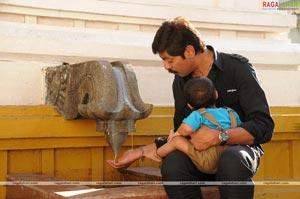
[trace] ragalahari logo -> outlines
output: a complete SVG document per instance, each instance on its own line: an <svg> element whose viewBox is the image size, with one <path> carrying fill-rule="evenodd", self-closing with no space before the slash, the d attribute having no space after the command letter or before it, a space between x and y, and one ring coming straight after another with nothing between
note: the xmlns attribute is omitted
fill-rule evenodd
<svg viewBox="0 0 300 199"><path fill-rule="evenodd" d="M272 1L264 0L262 3L262 8L268 10L277 10L278 8L279 2L277 1Z"/></svg>
<svg viewBox="0 0 300 199"><path fill-rule="evenodd" d="M300 0L263 0L262 3L262 9L267 10L296 10L300 9Z"/></svg>

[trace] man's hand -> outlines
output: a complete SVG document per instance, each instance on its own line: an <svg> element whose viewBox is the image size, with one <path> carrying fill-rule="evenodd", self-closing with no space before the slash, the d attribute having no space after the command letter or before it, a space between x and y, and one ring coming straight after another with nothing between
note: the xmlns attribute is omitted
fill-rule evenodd
<svg viewBox="0 0 300 199"><path fill-rule="evenodd" d="M202 151L208 149L209 147L216 146L220 145L221 142L219 138L219 131L217 130L211 129L204 125L198 129L196 133L191 136L191 142L197 150ZM234 145L238 144L245 145L250 145L254 143L254 137L247 131L243 128L239 127L231 129L228 130L229 135L229 139L227 143L229 145Z"/></svg>
<svg viewBox="0 0 300 199"><path fill-rule="evenodd" d="M220 144L219 133L217 130L211 129L204 125L198 129L196 133L191 136L191 140L190 140L193 145L197 150L202 151L207 149L213 146L216 146Z"/></svg>

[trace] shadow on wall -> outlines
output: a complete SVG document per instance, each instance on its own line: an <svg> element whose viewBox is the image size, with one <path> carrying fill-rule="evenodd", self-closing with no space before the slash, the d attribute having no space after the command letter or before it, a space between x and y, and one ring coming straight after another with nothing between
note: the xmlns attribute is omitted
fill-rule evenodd
<svg viewBox="0 0 300 199"><path fill-rule="evenodd" d="M295 11L292 13L297 16L297 27L290 30L289 34L288 35L288 36L291 40L292 43L300 43L300 8L297 12Z"/></svg>
<svg viewBox="0 0 300 199"><path fill-rule="evenodd" d="M300 43L300 27L299 29L295 28L293 29L291 29L289 33L289 35L288 35L291 40L292 43Z"/></svg>

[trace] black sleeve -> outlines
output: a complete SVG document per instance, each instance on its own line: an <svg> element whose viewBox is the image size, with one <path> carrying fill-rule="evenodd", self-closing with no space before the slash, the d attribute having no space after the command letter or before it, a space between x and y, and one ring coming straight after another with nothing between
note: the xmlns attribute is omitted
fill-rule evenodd
<svg viewBox="0 0 300 199"><path fill-rule="evenodd" d="M184 86L189 77L188 77L185 79L175 76L172 87L173 91L174 103L175 111L173 120L174 126L174 131L176 131L182 122L184 118L188 116L191 112L191 109L187 106L186 99L185 101L183 90L184 90Z"/></svg>
<svg viewBox="0 0 300 199"><path fill-rule="evenodd" d="M256 76L255 70L251 64L247 62L248 63L241 63L237 70L235 74L235 78L237 82L238 88L239 101L241 108L243 111L245 116L244 120L245 120L241 127L245 129L255 137L255 145L265 143L271 140L273 134L274 124L273 120L271 117L268 104L266 98L265 94Z"/></svg>

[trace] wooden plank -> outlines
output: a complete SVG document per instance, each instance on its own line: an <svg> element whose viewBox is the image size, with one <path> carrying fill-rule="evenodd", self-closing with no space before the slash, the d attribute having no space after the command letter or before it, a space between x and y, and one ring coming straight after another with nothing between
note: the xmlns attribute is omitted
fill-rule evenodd
<svg viewBox="0 0 300 199"><path fill-rule="evenodd" d="M28 116L24 117L0 117L0 126L1 138L23 138L46 137L82 137L105 136L100 132L96 132L96 121L94 120L83 119L79 120L66 120L62 117L31 116L33 117ZM158 117L151 117L146 119L137 121L136 124L136 130L135 135L168 135L170 129L172 129L172 118Z"/></svg>
<svg viewBox="0 0 300 199"><path fill-rule="evenodd" d="M44 115L53 116L60 116L58 112L57 111L55 106L47 105L39 105L35 106L1 106L0 109L0 116L31 116L35 115L38 116ZM272 106L274 107L270 107L270 112L275 115L282 114L300 114L300 107L296 106ZM167 115L172 117L174 113L174 107L156 106L154 106L151 115Z"/></svg>
<svg viewBox="0 0 300 199"><path fill-rule="evenodd" d="M14 138L47 137L86 137L103 136L103 134L96 132L96 125L94 120L81 119L79 120L65 120L62 116L58 116L53 107L41 106L36 107L24 107L0 108L0 126L1 138ZM173 128L173 122L171 108L165 108L161 107L155 109L154 113L150 115L150 117L136 122L136 130L135 135L168 135L169 130ZM300 113L290 113L293 112L297 112L299 108L295 107L291 112L290 108L286 108L287 114L277 114L273 116L275 123L275 134L274 139L278 139L279 133L299 133L297 126L300 122ZM294 135L299 139L300 135ZM170 110L170 114L165 114L169 112Z"/></svg>
<svg viewBox="0 0 300 199"><path fill-rule="evenodd" d="M35 116L60 116L60 115L56 110L55 106L43 105L39 105L37 106L1 106L0 109L0 117L8 117Z"/></svg>
<svg viewBox="0 0 300 199"><path fill-rule="evenodd" d="M41 156L42 156L41 162L42 172L42 173L46 174L50 176L54 176L54 149L43 149L42 152Z"/></svg>
<svg viewBox="0 0 300 199"><path fill-rule="evenodd" d="M263 156L264 158L264 168L260 168L264 170L264 176L265 180L274 179L274 180L279 179L289 179L293 176L290 176L290 168L289 164L290 162L290 158L289 143L285 141L273 141L275 142L271 142L264 145L265 155Z"/></svg>
<svg viewBox="0 0 300 199"><path fill-rule="evenodd" d="M8 150L31 149L39 149L56 148L89 147L97 147L108 146L108 144L104 138L105 137L74 137L76 138L70 137L71 138L65 137L56 137L52 138L36 138L26 139L28 138L20 139L0 139L0 150ZM153 143L156 136L134 136L133 145L134 147L148 144ZM123 146L132 146L132 141L130 137L128 137Z"/></svg>
<svg viewBox="0 0 300 199"><path fill-rule="evenodd" d="M296 106L297 107L293 106L273 106L275 107L270 107L270 110L271 114L300 114L300 107Z"/></svg>
<svg viewBox="0 0 300 199"><path fill-rule="evenodd" d="M105 161L103 157L103 147L95 147L91 148L91 168L92 172L91 179L93 181L102 181L103 179L103 162Z"/></svg>
<svg viewBox="0 0 300 199"><path fill-rule="evenodd" d="M16 150L14 151L9 151L8 154L8 164L7 162L8 168L8 173L41 173L42 169L41 168L41 150Z"/></svg>
<svg viewBox="0 0 300 199"><path fill-rule="evenodd" d="M0 166L1 164L0 169L0 181L6 181L7 167L8 166L7 161L7 151L0 151ZM6 187L4 186L0 186L0 198L5 198L6 194Z"/></svg>
<svg viewBox="0 0 300 199"><path fill-rule="evenodd" d="M91 161L92 163L91 156L91 150L88 148L68 148L64 149L56 149L55 154L55 162L54 160L55 166L55 176L60 179L68 180L81 181L87 181L92 179L92 170Z"/></svg>
<svg viewBox="0 0 300 199"><path fill-rule="evenodd" d="M290 164L291 164L293 173L293 178L296 179L300 179L300 154L299 156L300 148L300 142L298 141L292 141L291 144L292 145L291 149L290 153L291 151L292 160Z"/></svg>
<svg viewBox="0 0 300 199"><path fill-rule="evenodd" d="M300 123L300 114L286 114L282 115L274 115L273 118L275 125L275 132L299 132L299 126L298 126Z"/></svg>

